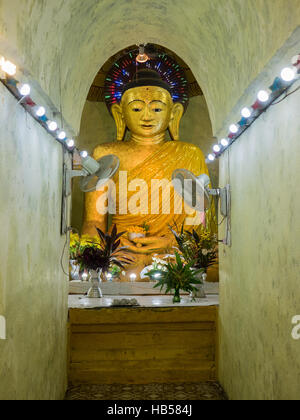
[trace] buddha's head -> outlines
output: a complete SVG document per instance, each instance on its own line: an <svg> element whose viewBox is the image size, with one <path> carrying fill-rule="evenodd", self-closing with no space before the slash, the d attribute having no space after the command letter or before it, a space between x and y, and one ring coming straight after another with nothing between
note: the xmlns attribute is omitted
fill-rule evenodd
<svg viewBox="0 0 300 420"><path fill-rule="evenodd" d="M168 84L162 81L157 73L151 70L142 70L137 73L135 80L128 84L124 89L120 104L114 104L111 109L117 128L117 139L122 141L127 127L132 134L148 139L154 138L169 130L172 140L179 140L179 125L184 109L182 104L173 102Z"/></svg>

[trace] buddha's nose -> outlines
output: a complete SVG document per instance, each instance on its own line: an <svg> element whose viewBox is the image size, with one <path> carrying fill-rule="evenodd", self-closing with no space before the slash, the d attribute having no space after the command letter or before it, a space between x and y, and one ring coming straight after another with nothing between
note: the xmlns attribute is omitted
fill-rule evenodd
<svg viewBox="0 0 300 420"><path fill-rule="evenodd" d="M145 121L150 121L152 120L152 116L148 107L146 106L144 110L144 112L142 116L142 120Z"/></svg>

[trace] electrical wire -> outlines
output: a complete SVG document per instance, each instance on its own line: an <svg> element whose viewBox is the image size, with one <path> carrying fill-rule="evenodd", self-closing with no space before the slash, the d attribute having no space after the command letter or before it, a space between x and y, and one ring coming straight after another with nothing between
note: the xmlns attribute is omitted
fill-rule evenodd
<svg viewBox="0 0 300 420"><path fill-rule="evenodd" d="M63 261L66 245L67 247L68 239L68 233L70 228L69 227L66 233L66 238L65 242L61 256L60 263L63 273L68 277L69 277L69 273L66 272L63 265Z"/></svg>
<svg viewBox="0 0 300 420"><path fill-rule="evenodd" d="M289 96L291 95L300 89L300 86L291 92L290 93L286 93L284 97L278 101L273 103L271 106L277 105L278 104L284 100Z"/></svg>
<svg viewBox="0 0 300 420"><path fill-rule="evenodd" d="M68 233L73 231L76 232L79 236L79 230L73 227L68 227L67 230L66 235L66 239L61 256L60 262L63 273L68 277L69 277L69 273L66 272L64 266L63 267L63 262L65 251L68 241Z"/></svg>

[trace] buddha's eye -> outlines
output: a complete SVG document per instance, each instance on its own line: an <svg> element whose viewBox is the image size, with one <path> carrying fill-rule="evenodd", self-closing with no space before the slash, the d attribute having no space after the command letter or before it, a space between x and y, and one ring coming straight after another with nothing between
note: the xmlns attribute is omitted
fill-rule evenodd
<svg viewBox="0 0 300 420"><path fill-rule="evenodd" d="M135 112L140 112L141 110L141 108L133 108L132 111Z"/></svg>
<svg viewBox="0 0 300 420"><path fill-rule="evenodd" d="M153 108L154 112L160 112L163 110L160 108L154 108L154 110Z"/></svg>

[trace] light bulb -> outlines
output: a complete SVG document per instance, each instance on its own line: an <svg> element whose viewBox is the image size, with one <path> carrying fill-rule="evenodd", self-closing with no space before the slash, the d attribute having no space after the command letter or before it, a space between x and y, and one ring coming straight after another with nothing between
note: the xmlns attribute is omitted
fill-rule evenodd
<svg viewBox="0 0 300 420"><path fill-rule="evenodd" d="M219 145L217 144L213 146L213 150L217 153L220 152L221 149Z"/></svg>
<svg viewBox="0 0 300 420"><path fill-rule="evenodd" d="M252 113L250 109L246 107L241 110L241 114L244 118L248 118L250 117Z"/></svg>
<svg viewBox="0 0 300 420"><path fill-rule="evenodd" d="M208 157L209 161L214 161L215 160L215 156L213 154L209 154Z"/></svg>
<svg viewBox="0 0 300 420"><path fill-rule="evenodd" d="M70 148L74 147L75 143L73 139L68 139L66 143L69 148Z"/></svg>
<svg viewBox="0 0 300 420"><path fill-rule="evenodd" d="M80 154L82 158L86 158L88 156L88 152L86 151L82 151Z"/></svg>
<svg viewBox="0 0 300 420"><path fill-rule="evenodd" d="M229 128L230 132L234 134L238 132L238 126L235 124L231 124Z"/></svg>
<svg viewBox="0 0 300 420"><path fill-rule="evenodd" d="M130 281L135 281L137 276L135 276L137 275L133 273L131 274L130 275Z"/></svg>
<svg viewBox="0 0 300 420"><path fill-rule="evenodd" d="M268 92L264 91L265 90L260 90L258 93L257 97L260 102L264 102L268 101L269 97L269 96Z"/></svg>
<svg viewBox="0 0 300 420"><path fill-rule="evenodd" d="M12 76L16 74L16 66L12 63L9 61L5 61L3 58L1 65L2 70L9 75Z"/></svg>
<svg viewBox="0 0 300 420"><path fill-rule="evenodd" d="M51 131L55 131L58 127L57 123L54 121L49 121L51 120L47 121L48 129Z"/></svg>
<svg viewBox="0 0 300 420"><path fill-rule="evenodd" d="M140 63L144 63L148 61L149 59L149 57L145 54L140 54L136 57L136 61Z"/></svg>
<svg viewBox="0 0 300 420"><path fill-rule="evenodd" d="M88 274L87 273L83 273L81 277L83 281L87 281L88 278Z"/></svg>
<svg viewBox="0 0 300 420"><path fill-rule="evenodd" d="M18 86L19 91L22 96L28 96L30 93L31 89L29 85L27 84L22 84L19 88Z"/></svg>
<svg viewBox="0 0 300 420"><path fill-rule="evenodd" d="M58 137L60 140L64 140L66 137L66 133L64 131L60 131L62 132L59 132Z"/></svg>
<svg viewBox="0 0 300 420"><path fill-rule="evenodd" d="M221 139L220 143L221 143L223 147L227 147L229 143L229 142L226 138L222 138L224 139Z"/></svg>
<svg viewBox="0 0 300 420"><path fill-rule="evenodd" d="M292 69L288 67L285 67L281 72L281 76L282 80L286 81L287 82L292 81L295 77L295 73L294 69Z"/></svg>
<svg viewBox="0 0 300 420"><path fill-rule="evenodd" d="M44 107L40 106L36 111L36 115L39 117L43 117L45 115L46 111Z"/></svg>
<svg viewBox="0 0 300 420"><path fill-rule="evenodd" d="M149 59L148 55L145 53L144 46L140 45L139 48L139 53L136 58L136 61L140 63L144 63L148 61Z"/></svg>

